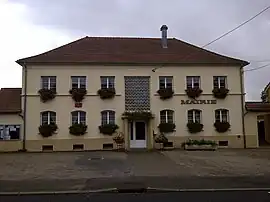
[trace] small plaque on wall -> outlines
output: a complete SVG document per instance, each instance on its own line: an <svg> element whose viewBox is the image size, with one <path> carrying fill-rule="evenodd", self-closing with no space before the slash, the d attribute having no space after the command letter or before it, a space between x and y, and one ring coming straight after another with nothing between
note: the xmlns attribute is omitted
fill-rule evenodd
<svg viewBox="0 0 270 202"><path fill-rule="evenodd" d="M77 108L81 108L82 106L82 102L75 102L75 107Z"/></svg>

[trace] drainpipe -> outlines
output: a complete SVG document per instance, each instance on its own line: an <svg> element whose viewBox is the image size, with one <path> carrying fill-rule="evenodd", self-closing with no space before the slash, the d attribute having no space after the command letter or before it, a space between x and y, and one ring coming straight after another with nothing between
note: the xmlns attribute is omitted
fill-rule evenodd
<svg viewBox="0 0 270 202"><path fill-rule="evenodd" d="M27 95L26 97L27 91L27 68L25 64L23 65L24 75L24 98L23 113L23 146L22 150L25 151L26 151L26 111Z"/></svg>
<svg viewBox="0 0 270 202"><path fill-rule="evenodd" d="M244 119L245 115L245 100L244 95L245 97L243 82L243 75L244 77L243 73L244 75L243 67L241 67L240 70L240 79L241 95L241 99L242 115L242 126L243 136L244 146L245 150L247 148L246 145L246 138L245 123Z"/></svg>

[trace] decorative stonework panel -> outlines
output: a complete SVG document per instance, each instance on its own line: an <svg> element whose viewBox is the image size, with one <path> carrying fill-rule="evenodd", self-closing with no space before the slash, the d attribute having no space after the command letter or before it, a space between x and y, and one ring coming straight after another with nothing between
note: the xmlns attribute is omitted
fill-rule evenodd
<svg viewBox="0 0 270 202"><path fill-rule="evenodd" d="M125 110L128 111L146 111L150 110L150 77L146 76L125 76Z"/></svg>

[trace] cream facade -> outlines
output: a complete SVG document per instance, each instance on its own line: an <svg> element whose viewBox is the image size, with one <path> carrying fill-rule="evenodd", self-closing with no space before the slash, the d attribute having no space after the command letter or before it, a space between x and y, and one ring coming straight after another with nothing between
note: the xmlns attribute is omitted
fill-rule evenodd
<svg viewBox="0 0 270 202"><path fill-rule="evenodd" d="M122 119L122 114L125 110L125 76L149 76L150 82L150 107L151 111L154 115L153 119L146 123L145 146L148 150L154 148L154 134L159 134L158 126L160 122L160 111L167 109L174 111L174 122L176 126L175 132L166 135L175 148L180 148L183 141L189 138L194 139L199 139L203 138L211 140L221 141L227 143L227 147L236 148L243 148L246 140L246 147L258 147L256 132L247 132L244 138L243 124L250 125L249 119L243 123L242 115L241 82L240 67L232 66L168 66L159 68L154 72L151 70L157 66L117 66L69 65L27 65L27 82L22 81L27 84L26 93L25 146L28 151L42 151L43 146L53 146L53 151L68 151L73 150L75 144L84 144L84 150L97 150L106 149L105 144L113 144L113 148L116 148L111 136L100 134L98 127L101 123L101 111L106 110L111 110L115 111L115 122L119 127L118 131L122 131L125 136L125 145L126 149L132 148L130 125L127 119ZM187 76L200 76L200 86L203 91L198 100L216 100L216 104L181 104L185 100L191 100L185 93ZM82 102L82 108L76 108L69 92L71 88L71 76L86 76L86 84L87 94ZM56 112L56 122L58 129L53 136L46 138L40 136L38 128L41 123L40 113L44 111L51 111ZM41 102L38 92L41 87L41 76L56 76L56 88L57 94L55 99L45 103ZM69 134L69 127L71 124L71 112L78 110L86 112L86 123L88 127L86 134L78 137ZM115 76L115 82L116 96L112 99L102 100L97 93L101 86L100 76ZM195 134L190 134L186 126L188 118L187 112L191 109L196 109L201 110L201 122L204 126L203 131ZM165 100L161 100L157 92L159 88L159 76L172 76L174 95L171 99ZM230 130L224 133L217 133L214 127L216 109L227 109L229 113ZM229 93L225 99L215 99L212 94L214 76L226 76ZM26 90L23 85L22 93Z"/></svg>

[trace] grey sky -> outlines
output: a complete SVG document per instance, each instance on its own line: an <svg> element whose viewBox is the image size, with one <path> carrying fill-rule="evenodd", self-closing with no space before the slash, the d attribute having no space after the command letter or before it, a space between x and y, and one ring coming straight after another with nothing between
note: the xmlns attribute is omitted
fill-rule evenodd
<svg viewBox="0 0 270 202"><path fill-rule="evenodd" d="M125 36L160 37L159 27L163 24L167 24L169 28L168 33L169 37L174 37L196 45L201 46L205 44L238 25L253 16L266 7L270 5L269 0L171 0L167 1L161 0L78 0L56 0L52 1L44 0L9 0L4 2L10 9L14 7L20 8L18 12L14 12L13 16L20 18L20 20L15 20L14 27L19 23L24 30L26 27L21 25L26 23L28 30L23 34L24 38L18 33L24 42L17 43L6 33L5 44L12 44L12 47L20 50L8 58L16 59L45 51L54 47L85 36ZM251 22L219 41L208 47L212 51L250 61L252 62L246 69L252 68L266 64L265 62L253 62L256 61L267 60L270 64L270 41L269 37L270 29L270 8L269 10ZM246 91L248 100L259 100L261 90L269 81L270 66L257 71L247 72L245 76ZM5 87L11 83L1 81L0 87ZM20 86L21 81L17 79L12 85ZM0 68L7 70L8 66L2 66L0 61ZM15 65L10 60L5 64ZM19 66L18 69L17 73L21 72ZM10 27L10 22L5 24ZM12 51L9 52L5 54L12 54ZM9 17L4 20L9 21Z"/></svg>

